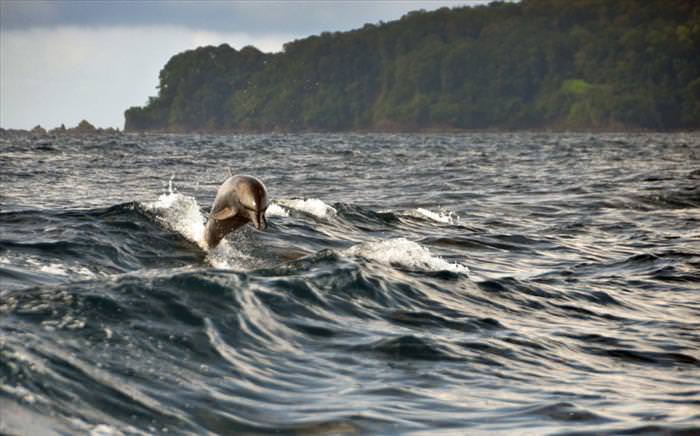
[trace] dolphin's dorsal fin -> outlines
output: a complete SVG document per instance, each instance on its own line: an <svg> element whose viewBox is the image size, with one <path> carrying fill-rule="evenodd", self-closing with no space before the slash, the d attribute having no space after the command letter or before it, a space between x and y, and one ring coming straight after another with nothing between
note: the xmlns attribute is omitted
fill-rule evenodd
<svg viewBox="0 0 700 436"><path fill-rule="evenodd" d="M233 208L227 206L215 212L210 213L209 218L212 218L218 220L222 220L230 218L236 215L237 211Z"/></svg>

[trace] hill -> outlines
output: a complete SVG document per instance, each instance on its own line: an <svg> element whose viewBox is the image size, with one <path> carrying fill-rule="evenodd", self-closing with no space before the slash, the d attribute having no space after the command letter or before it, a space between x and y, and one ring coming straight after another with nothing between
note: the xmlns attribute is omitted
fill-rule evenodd
<svg viewBox="0 0 700 436"><path fill-rule="evenodd" d="M282 53L266 54L251 46L236 50L227 45L203 47L173 56L160 73L158 94L143 107L131 107L125 113L127 131L153 130L172 131L255 131L481 129L551 128L562 129L698 129L700 120L700 3L691 0L525 0L519 3L492 3L486 6L411 12L395 22L368 24L358 30L317 35L285 44Z"/></svg>

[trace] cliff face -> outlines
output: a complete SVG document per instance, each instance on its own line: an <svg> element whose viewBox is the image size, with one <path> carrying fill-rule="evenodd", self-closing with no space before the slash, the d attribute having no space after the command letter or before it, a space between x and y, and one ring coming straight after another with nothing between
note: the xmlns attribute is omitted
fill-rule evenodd
<svg viewBox="0 0 700 436"><path fill-rule="evenodd" d="M509 128L561 128L584 129L628 128L665 129L700 128L700 21L700 4L692 0L580 0L574 3L552 0L525 0L520 3L493 3L488 6L410 13L400 20L342 33L325 33L286 44L282 53L265 54L250 46L238 51L226 45L200 48L175 55L161 71L158 97L151 97L146 106L127 109L125 130L204 131L395 130Z"/></svg>

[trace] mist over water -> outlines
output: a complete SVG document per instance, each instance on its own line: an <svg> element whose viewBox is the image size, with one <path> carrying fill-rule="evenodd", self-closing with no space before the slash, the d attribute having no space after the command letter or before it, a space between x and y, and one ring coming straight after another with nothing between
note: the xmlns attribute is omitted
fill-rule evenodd
<svg viewBox="0 0 700 436"><path fill-rule="evenodd" d="M305 434L526 432L536 434L591 432L606 433L700 432L700 136L696 134L474 134L442 135L340 134L258 135L126 135L83 137L2 136L0 145L0 433L33 434L268 433L274 431ZM271 198L266 232L246 226L212 250L203 250L202 233L209 206L229 171L254 175L265 181Z"/></svg>

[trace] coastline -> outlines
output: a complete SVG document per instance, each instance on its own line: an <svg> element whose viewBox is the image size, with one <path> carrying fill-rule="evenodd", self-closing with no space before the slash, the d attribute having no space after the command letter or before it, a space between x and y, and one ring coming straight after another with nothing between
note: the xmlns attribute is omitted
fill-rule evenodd
<svg viewBox="0 0 700 436"><path fill-rule="evenodd" d="M38 137L77 136L167 135L210 135L214 136L231 135L292 134L401 134L409 135L462 134L504 134L527 133L564 134L631 134L658 133L675 134L686 133L690 134L700 133L700 129L650 129L629 127L625 128L572 128L554 127L532 128L499 128L465 129L431 127L418 129L362 129L340 130L305 130L273 129L261 130L249 129L227 130L197 130L176 130L160 129L138 130L123 130L111 128L97 128L92 131L82 131L75 129L59 130L55 129L39 132L34 129L26 129L0 128L0 136L25 136L32 135Z"/></svg>

